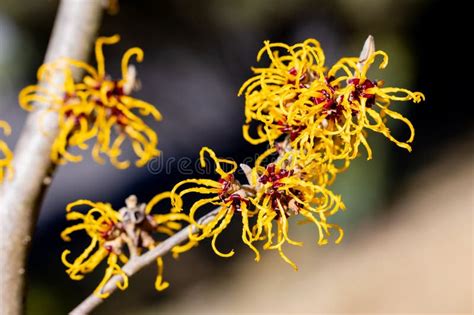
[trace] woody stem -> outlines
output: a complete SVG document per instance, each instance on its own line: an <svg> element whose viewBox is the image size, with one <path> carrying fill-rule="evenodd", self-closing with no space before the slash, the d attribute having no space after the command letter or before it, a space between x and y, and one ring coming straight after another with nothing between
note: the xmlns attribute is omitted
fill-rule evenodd
<svg viewBox="0 0 474 315"><path fill-rule="evenodd" d="M0 314L11 315L24 313L25 285L25 266L28 255L28 251L42 199L53 174L55 167L50 158L51 147L58 133L58 125L57 114L47 111L42 104L35 104L36 110L29 114L16 146L13 163L14 172L12 180L5 180L0 187L0 264L2 268L2 275L0 283ZM88 55L100 23L103 8L100 0L83 1L75 0L62 0L60 4L44 62L48 62L65 56L79 60L85 60ZM63 82L60 71L52 74L50 79L59 85Z"/></svg>

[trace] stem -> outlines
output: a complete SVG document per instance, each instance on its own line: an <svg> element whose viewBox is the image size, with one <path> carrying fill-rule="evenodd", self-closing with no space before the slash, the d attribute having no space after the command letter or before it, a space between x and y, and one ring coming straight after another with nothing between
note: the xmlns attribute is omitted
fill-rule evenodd
<svg viewBox="0 0 474 315"><path fill-rule="evenodd" d="M166 254L174 247L189 239L189 235L197 232L198 228L193 225L188 225L177 233L163 241L159 245L140 256L131 259L121 268L129 278L146 266L154 262L157 258ZM88 314L104 301L104 299L100 298L93 294L90 295L74 309L70 313L70 315L81 315ZM116 275L109 280L105 285L103 289L103 293L113 293L117 288L117 283L121 283L123 281L122 276ZM199 224L205 225L211 221L217 214L220 209L219 207L207 214L199 220Z"/></svg>
<svg viewBox="0 0 474 315"><path fill-rule="evenodd" d="M53 142L58 133L57 114L45 110L44 105L36 104L36 110L29 115L16 146L13 164L14 175L12 180L5 180L0 189L0 265L3 269L0 284L0 314L11 315L24 313L25 285L24 275L28 251L43 196L54 172L55 167L50 159L50 150ZM65 56L83 61L88 57L89 51L97 32L102 12L102 0L62 0L60 4L44 62L46 63ZM51 78L57 83L61 84L61 76L58 72Z"/></svg>

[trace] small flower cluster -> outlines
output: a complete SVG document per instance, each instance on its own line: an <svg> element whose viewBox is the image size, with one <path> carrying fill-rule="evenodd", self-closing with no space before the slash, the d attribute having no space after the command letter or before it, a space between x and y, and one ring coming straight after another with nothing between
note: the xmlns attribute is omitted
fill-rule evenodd
<svg viewBox="0 0 474 315"><path fill-rule="evenodd" d="M95 139L92 155L98 163L105 163L102 154L108 157L113 165L120 169L125 169L130 165L130 161L120 161L122 143L128 138L131 142L131 146L138 159L135 163L137 167L142 167L151 159L159 155L157 148L158 138L156 134L140 116L150 116L157 121L161 121L161 114L153 105L129 96L137 86L135 67L128 64L133 57L140 63L143 59L143 51L139 48L135 47L126 51L121 60L122 79L114 80L106 73L103 46L116 44L121 38L117 35L111 37L101 37L97 39L95 46L95 55L97 62L97 69L79 60L64 58L42 65L39 69L37 74L40 84L25 87L20 93L19 102L23 109L31 111L37 106L45 106L45 113L54 112L58 113L59 127L59 133L54 142L51 152L51 157L54 162L61 164L68 162L78 162L82 160L82 156L71 153L69 148L76 147L83 150L87 149L89 140ZM74 80L73 74L76 69L80 69L86 72L85 78L78 82ZM60 83L52 79L54 74L62 73L62 79Z"/></svg>
<svg viewBox="0 0 474 315"><path fill-rule="evenodd" d="M184 196L191 193L195 193L209 196L195 202L190 209L190 221L202 231L199 235L190 234L190 240L198 241L212 237L211 245L216 254L223 257L231 257L234 253L233 249L227 253L221 252L216 246L216 239L226 228L236 214L240 215L242 226L241 240L255 252L255 260L260 261L260 252L254 244L259 241L265 241L262 249L277 250L283 259L296 269L296 265L283 253L282 246L286 243L301 246L302 243L291 240L288 235L290 216L301 216L304 221L314 223L319 232L318 244L322 245L327 243L332 229L337 230L339 234L335 242L340 243L343 235L342 230L336 225L328 222L327 218L345 207L340 198L335 195L322 184L316 183L319 179L317 173L298 163L289 152L280 155L275 161L263 166L263 160L277 151L272 148L259 157L253 169L242 163L241 168L246 172L248 184L241 184L236 178L237 164L233 161L216 157L215 152L205 146L200 153L201 166L205 167L207 153L215 164L215 171L219 176L218 180L202 179L188 179L176 184L172 191L173 204L179 209ZM196 211L209 204L219 208L217 215L209 224L201 225L196 221ZM225 165L230 166L230 170L224 171Z"/></svg>
<svg viewBox="0 0 474 315"><path fill-rule="evenodd" d="M414 129L410 121L390 108L392 101L412 101L417 103L425 99L421 92L413 92L402 88L384 87L384 81L371 80L368 76L368 71L377 58L381 58L380 69L384 69L388 63L388 55L382 51L375 51L372 36L367 41L361 57L353 57L343 58L330 68L326 69L324 53L318 41L313 39L291 46L280 43L271 43L267 41L257 56L258 62L265 53L271 61L268 67L253 69L255 76L245 82L238 93L245 95L245 110L246 122L243 128L245 139L254 144L262 143L266 141L272 144L279 139L287 137L292 148L299 151L304 158L316 159L323 163L341 160L349 162L358 156L359 148L362 143L368 152L368 160L373 156L366 137L366 131L371 130L382 134L397 145L410 151L414 135ZM411 132L406 142L395 139L386 125L387 118L399 120L406 124ZM251 135L251 124L257 122L256 136Z"/></svg>
<svg viewBox="0 0 474 315"><path fill-rule="evenodd" d="M5 177L5 175L9 169L11 175L13 174L13 170L11 164L11 162L13 158L13 154L5 142L0 139L0 183L2 182ZM6 122L0 120L0 130L2 130L5 135L10 135L11 131L10 125Z"/></svg>
<svg viewBox="0 0 474 315"><path fill-rule="evenodd" d="M98 297L105 298L110 294L102 291L103 287L113 276L118 275L122 277L122 281L117 282L117 287L124 291L128 286L128 278L120 265L155 247L160 243L157 239L160 235L170 236L182 227L182 222L189 222L189 217L172 209L167 214L151 214L152 210L157 203L170 197L170 193L166 192L158 195L146 205L137 203L137 198L133 195L126 199L126 206L117 211L112 208L110 204L83 200L79 200L68 205L66 219L79 222L65 229L61 235L64 241L71 241L70 234L79 231L84 231L91 239L90 244L71 263L68 259L71 251L66 249L62 255L62 260L67 268L67 272L72 280L81 280L85 274L92 272L106 259L107 265L104 277L94 292ZM157 257L158 275L155 282L155 287L159 292L165 289L170 285L163 280L163 262L162 257ZM195 243L192 241L180 246L176 253L181 253L193 247ZM85 214L72 209L79 206L86 206L91 207Z"/></svg>

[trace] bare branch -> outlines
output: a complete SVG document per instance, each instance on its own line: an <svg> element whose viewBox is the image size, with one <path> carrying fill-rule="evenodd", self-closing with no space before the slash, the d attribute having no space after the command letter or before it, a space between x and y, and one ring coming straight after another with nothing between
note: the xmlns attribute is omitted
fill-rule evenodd
<svg viewBox="0 0 474 315"><path fill-rule="evenodd" d="M184 228L158 245L156 247L140 256L129 259L131 260L123 266L122 269L128 277L130 277L146 266L155 262L157 258L166 254L174 247L189 239L189 233L196 233L199 229L195 226L189 225ZM70 312L70 315L81 315L88 314L104 301L104 300L92 294L79 304L75 309ZM117 283L121 283L123 280L120 275L116 275L109 280L103 289L103 293L113 293L117 288ZM220 209L220 207L210 212L200 219L198 223L204 225L210 222L216 215Z"/></svg>
<svg viewBox="0 0 474 315"><path fill-rule="evenodd" d="M42 108L41 104L37 104L37 109L29 115L16 147L13 165L15 171L12 181L6 180L0 187L0 265L2 269L2 277L0 283L0 314L10 315L23 313L25 263L31 238L36 222L41 201L53 174L55 168L50 159L50 150L53 142L58 133L57 115ZM58 12L45 58L45 63L65 56L80 60L86 60L98 29L103 8L100 0L62 0ZM61 76L57 73L51 78L57 83L61 83Z"/></svg>

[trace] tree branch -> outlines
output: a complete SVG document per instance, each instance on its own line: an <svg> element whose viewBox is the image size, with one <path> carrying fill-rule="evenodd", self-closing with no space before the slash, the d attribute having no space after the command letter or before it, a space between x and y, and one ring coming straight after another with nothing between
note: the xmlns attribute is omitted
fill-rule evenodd
<svg viewBox="0 0 474 315"><path fill-rule="evenodd" d="M14 175L12 181L6 180L0 187L0 264L2 268L0 286L0 314L11 315L23 313L24 287L24 280L25 266L32 234L37 221L38 211L44 194L53 174L55 167L50 159L50 150L53 142L58 133L57 114L49 112L40 104L36 104L36 110L29 114L17 144L13 161ZM87 58L98 29L103 8L101 0L62 0L60 4L44 62L48 62L64 56L80 60ZM51 78L60 85L62 76L58 72Z"/></svg>
<svg viewBox="0 0 474 315"><path fill-rule="evenodd" d="M129 278L146 266L155 262L157 258L166 254L174 247L189 239L190 230L191 228L191 233L195 233L199 230L196 226L188 225L177 233L163 241L157 246L144 254L131 259L121 268ZM81 315L88 314L105 300L93 294L91 294L73 310L70 313L70 315ZM103 293L113 293L117 288L117 283L121 283L123 281L122 276L116 275L109 280L105 285L103 289ZM220 208L217 208L201 218L198 223L204 225L210 222L217 214Z"/></svg>

